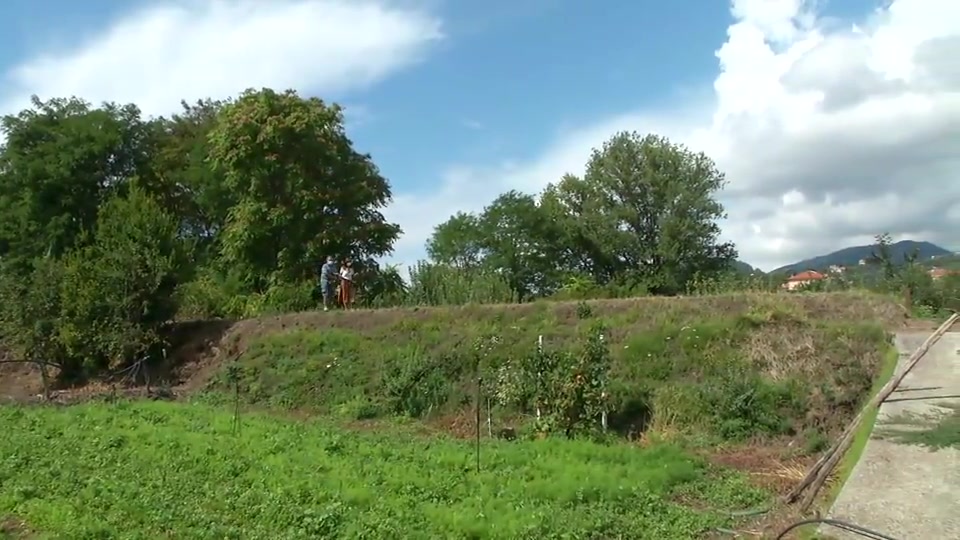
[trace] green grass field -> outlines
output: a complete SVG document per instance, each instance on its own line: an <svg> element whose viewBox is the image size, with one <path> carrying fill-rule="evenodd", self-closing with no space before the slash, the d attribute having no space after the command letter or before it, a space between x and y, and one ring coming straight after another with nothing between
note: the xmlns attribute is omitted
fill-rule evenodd
<svg viewBox="0 0 960 540"><path fill-rule="evenodd" d="M234 432L234 416L227 410L163 402L97 402L65 408L9 406L0 409L5 436L0 443L0 520L22 520L38 538L104 539L207 538L284 539L305 538L577 538L686 539L729 521L722 512L763 503L765 496L734 474L718 471L669 444L641 447L562 440L483 441L480 473L476 472L475 446L469 441L422 436L402 427L350 430L323 423L250 413L242 415L239 435Z"/></svg>

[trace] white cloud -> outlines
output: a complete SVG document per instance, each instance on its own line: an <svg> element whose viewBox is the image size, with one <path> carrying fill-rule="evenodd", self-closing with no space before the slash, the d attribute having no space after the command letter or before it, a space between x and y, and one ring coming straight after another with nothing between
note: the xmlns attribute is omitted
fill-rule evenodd
<svg viewBox="0 0 960 540"><path fill-rule="evenodd" d="M480 122L473 119L465 119L461 121L462 126L470 130L482 130L485 126Z"/></svg>
<svg viewBox="0 0 960 540"><path fill-rule="evenodd" d="M26 105L31 93L46 98L75 94L95 103L103 101L134 102L147 114L162 114L177 111L181 99L230 97L249 87L296 88L333 96L380 81L397 70L420 60L430 44L442 37L440 21L426 12L390 6L395 3L360 0L274 0L270 2L216 0L207 2L167 2L125 15L76 49L33 58L7 72L1 106L4 111L15 111Z"/></svg>
<svg viewBox="0 0 960 540"><path fill-rule="evenodd" d="M813 2L802 0L733 0L734 21L717 53L719 68L709 109L698 103L668 111L634 112L603 120L581 130L560 135L540 156L526 163L483 170L458 169L438 191L417 197L399 197L390 214L409 232L398 247L397 260L406 261L422 254L422 245L432 227L457 210L477 210L506 188L535 191L567 172L581 173L590 151L619 129L657 132L712 155L731 183L723 195L729 214L723 234L737 243L742 259L766 269L849 245L869 243L874 234L889 231L897 238L909 237L933 241L954 249L960 247L954 233L960 226L960 62L960 3L953 0L894 0L856 25L843 26L818 16Z"/></svg>

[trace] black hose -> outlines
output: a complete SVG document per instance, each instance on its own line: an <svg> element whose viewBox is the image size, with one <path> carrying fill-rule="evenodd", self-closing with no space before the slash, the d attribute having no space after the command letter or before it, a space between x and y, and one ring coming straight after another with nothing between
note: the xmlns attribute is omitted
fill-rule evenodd
<svg viewBox="0 0 960 540"><path fill-rule="evenodd" d="M757 508L726 512L727 516L734 518L745 517L749 517L761 515L769 512L774 508L771 506L766 506Z"/></svg>
<svg viewBox="0 0 960 540"><path fill-rule="evenodd" d="M831 526L875 540L897 540L897 539L879 532L868 529L858 525L834 519L808 519L794 523L781 532L776 538L776 540L783 540L789 532L806 525L817 524L823 524Z"/></svg>
<svg viewBox="0 0 960 540"><path fill-rule="evenodd" d="M728 516L730 518L739 518L759 516L770 512L773 508L773 506L765 506L756 508L733 511L716 511L716 513ZM736 536L740 534L738 531L730 529L718 527L714 527L712 531L727 535Z"/></svg>

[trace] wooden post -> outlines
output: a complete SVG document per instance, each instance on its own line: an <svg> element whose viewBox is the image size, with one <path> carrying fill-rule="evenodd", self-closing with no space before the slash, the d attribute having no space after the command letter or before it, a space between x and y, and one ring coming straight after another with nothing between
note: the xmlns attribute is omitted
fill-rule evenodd
<svg viewBox="0 0 960 540"><path fill-rule="evenodd" d="M606 405L606 393L605 376L601 385L601 398L603 401L603 408L601 414L601 420L602 428L605 432L608 428L608 413ZM599 339L601 343L604 341L604 335L599 333Z"/></svg>
<svg viewBox="0 0 960 540"><path fill-rule="evenodd" d="M539 370L539 366L538 365L537 382L537 390L536 417L539 422L541 418L540 393L542 389L542 374ZM537 349L538 355L543 355L543 336L539 334L538 339Z"/></svg>

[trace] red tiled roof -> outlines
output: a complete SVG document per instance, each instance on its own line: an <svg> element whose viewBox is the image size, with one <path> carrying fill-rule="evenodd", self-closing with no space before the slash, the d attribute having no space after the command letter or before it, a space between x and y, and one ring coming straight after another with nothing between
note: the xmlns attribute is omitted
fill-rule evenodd
<svg viewBox="0 0 960 540"><path fill-rule="evenodd" d="M801 272L790 277L786 280L792 282L799 281L807 281L825 279L826 276L821 273L811 270Z"/></svg>
<svg viewBox="0 0 960 540"><path fill-rule="evenodd" d="M929 273L931 277L936 278L944 277L948 275L956 273L956 272L945 268L935 267L930 270Z"/></svg>

